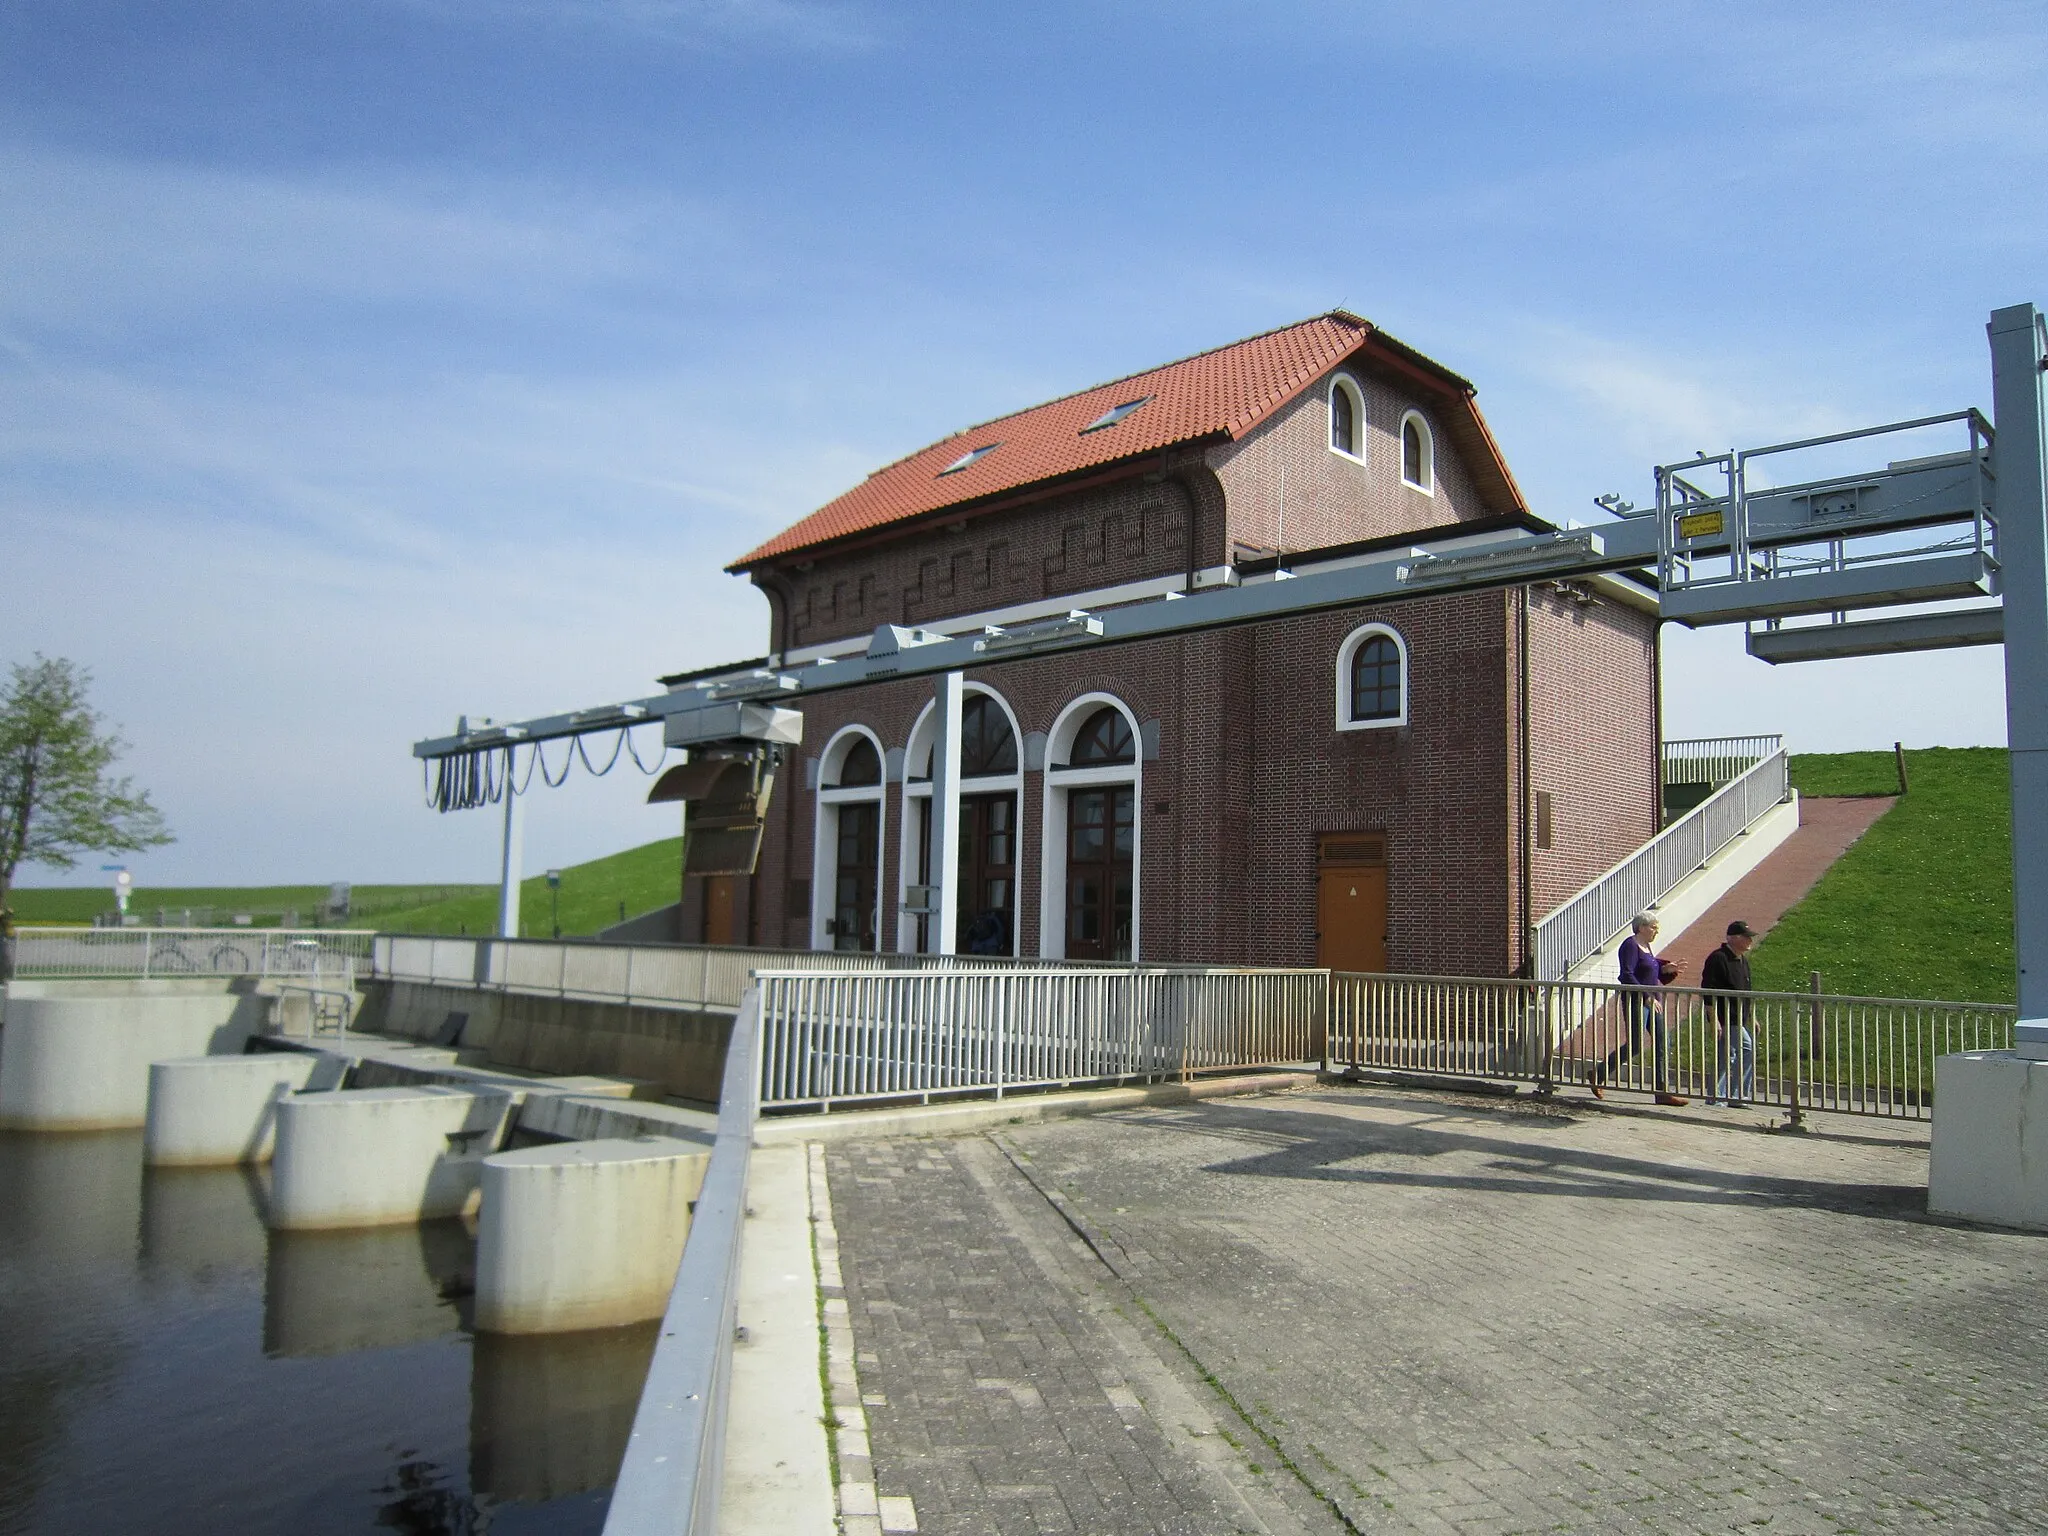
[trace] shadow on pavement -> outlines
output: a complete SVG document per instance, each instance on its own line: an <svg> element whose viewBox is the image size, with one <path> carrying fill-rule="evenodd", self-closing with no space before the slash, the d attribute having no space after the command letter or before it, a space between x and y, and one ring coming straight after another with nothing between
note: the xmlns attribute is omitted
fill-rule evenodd
<svg viewBox="0 0 2048 1536"><path fill-rule="evenodd" d="M1259 1177L1585 1198L1803 1208L1926 1224L1924 1182L1877 1184L1755 1174L1556 1145L1537 1138L1583 1123L1563 1113L1442 1108L1436 1119L1393 1125L1308 1109L1280 1109L1269 1098L1259 1107L1214 1100L1168 1110L1132 1112L1105 1117L1129 1124L1250 1142L1267 1150L1205 1167L1205 1171ZM1412 1100L1376 1095L1356 1101L1413 1114L1428 1107ZM1480 1160L1477 1167L1432 1169L1415 1164L1459 1155Z"/></svg>

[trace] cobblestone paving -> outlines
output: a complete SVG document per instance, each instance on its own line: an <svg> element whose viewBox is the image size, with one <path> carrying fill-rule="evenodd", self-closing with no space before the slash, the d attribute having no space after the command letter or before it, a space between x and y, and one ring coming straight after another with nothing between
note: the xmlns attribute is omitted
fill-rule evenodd
<svg viewBox="0 0 2048 1536"><path fill-rule="evenodd" d="M826 1153L831 1199L885 1531L890 1510L912 1510L921 1536L1000 1532L1173 1533L1178 1536L1342 1530L1292 1478L1272 1489L1276 1468L1238 1455L1218 1431L1198 1381L1169 1373L1140 1333L1158 1334L1050 1206L989 1140L973 1138L832 1147Z"/></svg>
<svg viewBox="0 0 2048 1536"><path fill-rule="evenodd" d="M1685 1122L1331 1088L1010 1129L999 1137L1257 1428L1359 1531L1989 1532L2048 1529L2048 1238L1938 1224L1923 1218L1926 1151L1873 1124L1840 1125L1845 1137L1800 1138ZM925 1247L936 1268L962 1232Z"/></svg>

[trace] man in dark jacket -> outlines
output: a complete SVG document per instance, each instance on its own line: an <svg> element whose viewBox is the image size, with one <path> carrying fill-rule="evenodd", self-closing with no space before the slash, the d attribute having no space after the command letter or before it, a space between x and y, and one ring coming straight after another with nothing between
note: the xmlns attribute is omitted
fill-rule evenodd
<svg viewBox="0 0 2048 1536"><path fill-rule="evenodd" d="M1753 1005L1747 997L1713 996L1708 1000L1716 1025L1716 1053L1717 1075L1713 1096L1706 1102L1744 1107L1754 1095L1754 1068ZM1700 986L1709 993L1746 994L1751 990L1751 968L1747 955L1754 942L1754 932L1745 921L1737 920L1728 925L1724 943L1705 959Z"/></svg>

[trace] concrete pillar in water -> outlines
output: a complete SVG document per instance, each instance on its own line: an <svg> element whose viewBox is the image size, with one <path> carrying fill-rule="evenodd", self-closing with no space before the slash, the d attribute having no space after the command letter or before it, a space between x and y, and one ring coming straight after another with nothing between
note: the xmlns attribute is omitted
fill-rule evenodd
<svg viewBox="0 0 2048 1536"><path fill-rule="evenodd" d="M461 1215L476 1196L483 1160L501 1144L516 1099L504 1090L427 1087L347 1090L290 1096L277 1103L275 1159L268 1225L275 1230L310 1230L405 1223Z"/></svg>
<svg viewBox="0 0 2048 1536"><path fill-rule="evenodd" d="M92 1130L143 1127L147 1116L150 1065L159 1059L238 1052L263 1021L271 1000L251 990L181 989L174 983L94 983L90 991L58 991L62 983L11 983L4 1036L0 1036L0 1128L43 1131Z"/></svg>
<svg viewBox="0 0 2048 1536"><path fill-rule="evenodd" d="M336 1087L334 1082L314 1084L315 1073L325 1065L328 1077L338 1077L339 1060L294 1051L251 1055L175 1058L150 1064L144 1162L152 1166L207 1166L268 1161L273 1153L277 1104L282 1098L309 1086Z"/></svg>
<svg viewBox="0 0 2048 1536"><path fill-rule="evenodd" d="M690 1225L690 1209L701 1187L710 1154L695 1144L663 1138L574 1142L502 1153L485 1160L478 1240L475 1326L484 1333L552 1333L611 1327L659 1317L665 1309Z"/></svg>

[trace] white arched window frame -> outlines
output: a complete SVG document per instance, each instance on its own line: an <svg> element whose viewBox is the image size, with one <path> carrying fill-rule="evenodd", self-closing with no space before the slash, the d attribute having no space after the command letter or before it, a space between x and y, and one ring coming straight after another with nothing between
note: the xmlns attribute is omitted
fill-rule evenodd
<svg viewBox="0 0 2048 1536"><path fill-rule="evenodd" d="M834 937L826 932L826 924L832 919L836 897L839 807L853 802L878 805L877 862L874 897L879 945L886 862L881 855L886 846L886 765L874 785L834 787L850 751L860 740L870 743L880 766L888 762L878 735L865 725L843 726L828 742L821 756L814 819L814 845L811 886L811 949L835 949Z"/></svg>
<svg viewBox="0 0 2048 1536"><path fill-rule="evenodd" d="M1332 453L1356 463L1365 463L1367 423L1363 393L1356 381L1347 374L1339 373L1332 378L1327 397L1329 430L1326 434L1326 445ZM1340 394L1347 399L1352 411L1352 450L1348 451L1337 446L1335 439L1335 415Z"/></svg>
<svg viewBox="0 0 2048 1536"><path fill-rule="evenodd" d="M1406 487L1434 496L1435 486L1433 432L1427 419L1419 410L1409 409L1401 417L1396 446L1399 456L1402 481ZM1411 423L1415 427L1419 447L1417 473L1411 477L1406 446L1407 432Z"/></svg>
<svg viewBox="0 0 2048 1536"><path fill-rule="evenodd" d="M928 700L911 728L905 753L899 824L897 953L918 953L917 917L903 910L909 885L917 882L921 809L931 798L931 756L935 735L934 703ZM1015 711L999 692L979 683L966 682L964 693L989 697L1005 715L1015 740L1017 768L1013 773L962 778L961 796L1009 791L1014 793L1017 817L1021 823L1025 740ZM1016 865L1020 894L1024 867L1017 830L1012 832L1013 849L1019 849ZM1012 921L1012 956L1020 952L1022 922Z"/></svg>
<svg viewBox="0 0 2048 1536"><path fill-rule="evenodd" d="M1125 702L1109 693L1091 692L1074 699L1060 712L1047 739L1043 793L1040 900L1040 955L1046 958L1065 958L1067 915L1067 821L1069 792L1076 788L1129 784L1133 791L1132 922L1131 958L1135 961L1142 955L1143 737L1137 716ZM1121 712L1131 732L1133 755L1131 763L1076 768L1067 766L1081 726L1105 704Z"/></svg>
<svg viewBox="0 0 2048 1536"><path fill-rule="evenodd" d="M1378 622L1362 625L1347 635L1337 654L1335 689L1337 731L1354 731L1406 726L1409 718L1410 678L1410 655L1403 636L1391 626ZM1375 637L1387 638L1394 644L1399 658L1399 709L1395 716L1360 720L1353 717L1353 661L1360 647Z"/></svg>

